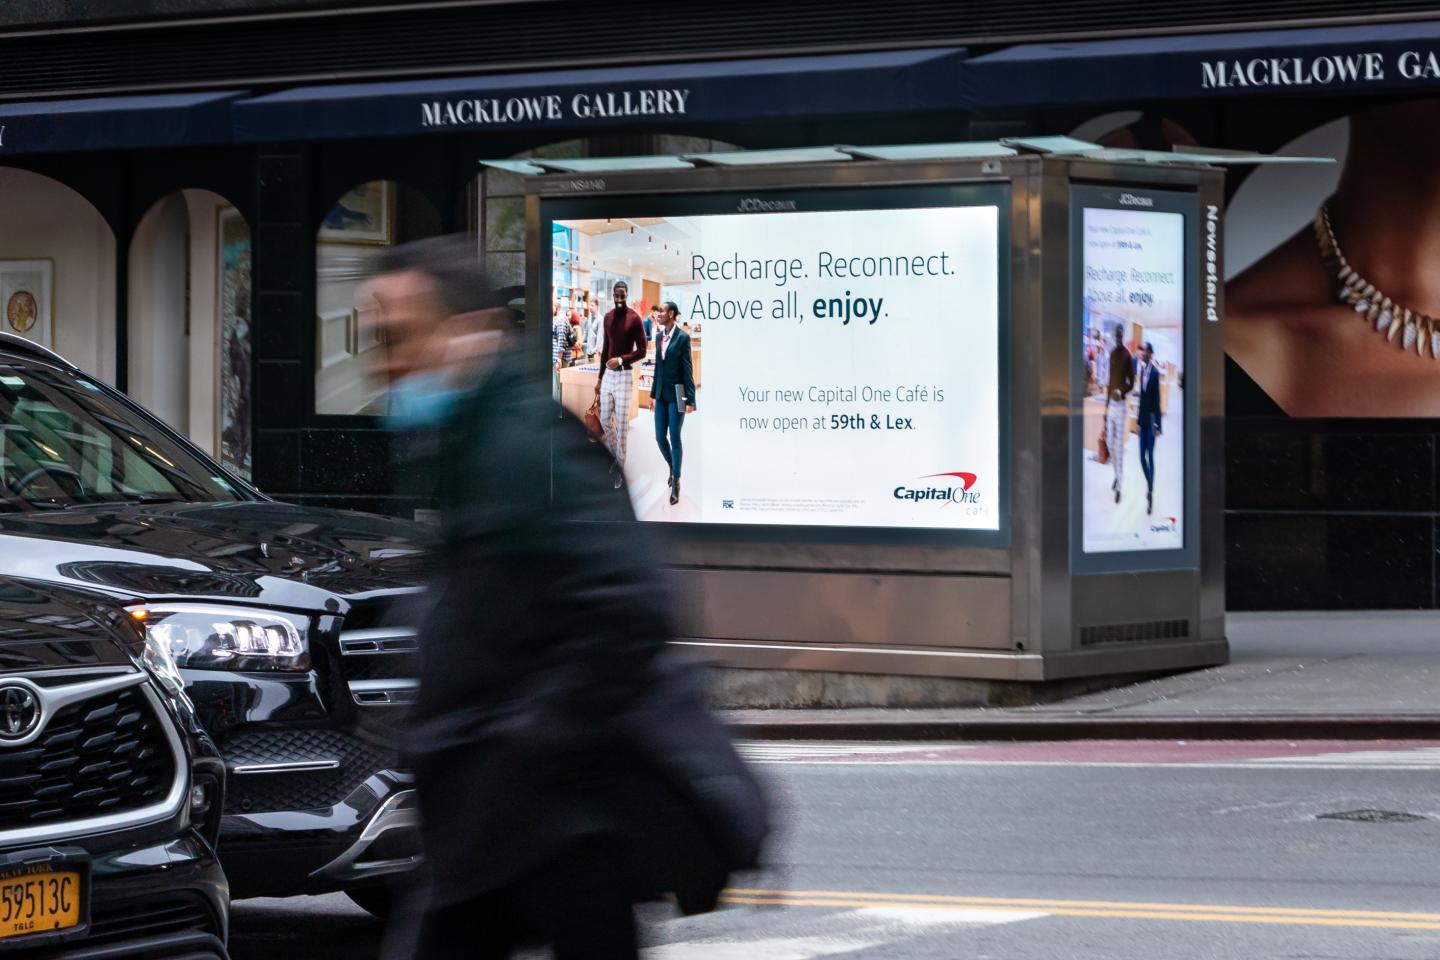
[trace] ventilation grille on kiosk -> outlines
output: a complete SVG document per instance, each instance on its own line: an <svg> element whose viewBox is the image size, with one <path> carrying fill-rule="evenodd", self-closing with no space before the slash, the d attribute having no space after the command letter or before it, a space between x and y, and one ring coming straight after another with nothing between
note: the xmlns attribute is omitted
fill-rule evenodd
<svg viewBox="0 0 1440 960"><path fill-rule="evenodd" d="M1080 642L1081 647L1106 644L1188 639L1190 635L1189 622L1185 619L1166 620L1087 626L1080 627Z"/></svg>

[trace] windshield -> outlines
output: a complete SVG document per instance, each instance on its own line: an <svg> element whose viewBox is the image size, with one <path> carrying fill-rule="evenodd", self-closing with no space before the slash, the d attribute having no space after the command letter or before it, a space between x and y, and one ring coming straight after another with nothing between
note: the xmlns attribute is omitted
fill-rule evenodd
<svg viewBox="0 0 1440 960"><path fill-rule="evenodd" d="M242 499L242 494L210 463L194 455L83 376L50 368L0 364L0 498L0 510L23 511L117 502L210 502Z"/></svg>

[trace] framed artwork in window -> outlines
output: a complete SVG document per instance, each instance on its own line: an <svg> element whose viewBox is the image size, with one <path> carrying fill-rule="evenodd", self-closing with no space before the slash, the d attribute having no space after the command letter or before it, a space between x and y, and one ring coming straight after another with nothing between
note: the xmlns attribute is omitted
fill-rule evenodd
<svg viewBox="0 0 1440 960"><path fill-rule="evenodd" d="M0 260L0 327L7 332L31 340L48 348L53 346L53 261L49 259L28 259L24 260Z"/></svg>
<svg viewBox="0 0 1440 960"><path fill-rule="evenodd" d="M340 197L328 212L319 229L317 239L323 243L391 245L394 241L395 185L390 181L372 181L355 187Z"/></svg>

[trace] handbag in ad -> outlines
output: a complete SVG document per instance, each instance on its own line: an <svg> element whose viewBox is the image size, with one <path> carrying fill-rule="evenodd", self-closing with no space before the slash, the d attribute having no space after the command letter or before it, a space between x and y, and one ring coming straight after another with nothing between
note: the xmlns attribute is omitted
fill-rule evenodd
<svg viewBox="0 0 1440 960"><path fill-rule="evenodd" d="M599 412L599 400L598 396L587 410L582 419L587 430L591 436L592 440L598 441L603 439L604 431L600 421Z"/></svg>

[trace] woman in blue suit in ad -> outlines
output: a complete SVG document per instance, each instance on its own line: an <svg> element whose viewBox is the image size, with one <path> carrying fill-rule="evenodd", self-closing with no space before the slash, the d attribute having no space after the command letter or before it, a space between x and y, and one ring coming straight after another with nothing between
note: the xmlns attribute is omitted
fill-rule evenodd
<svg viewBox="0 0 1440 960"><path fill-rule="evenodd" d="M669 486L669 503L673 505L679 501L683 447L681 436L685 414L695 412L696 395L693 373L690 335L677 324L679 308L673 301L666 301L662 306L659 329L655 342L655 369L651 393L655 416L656 440L662 455L670 467Z"/></svg>

